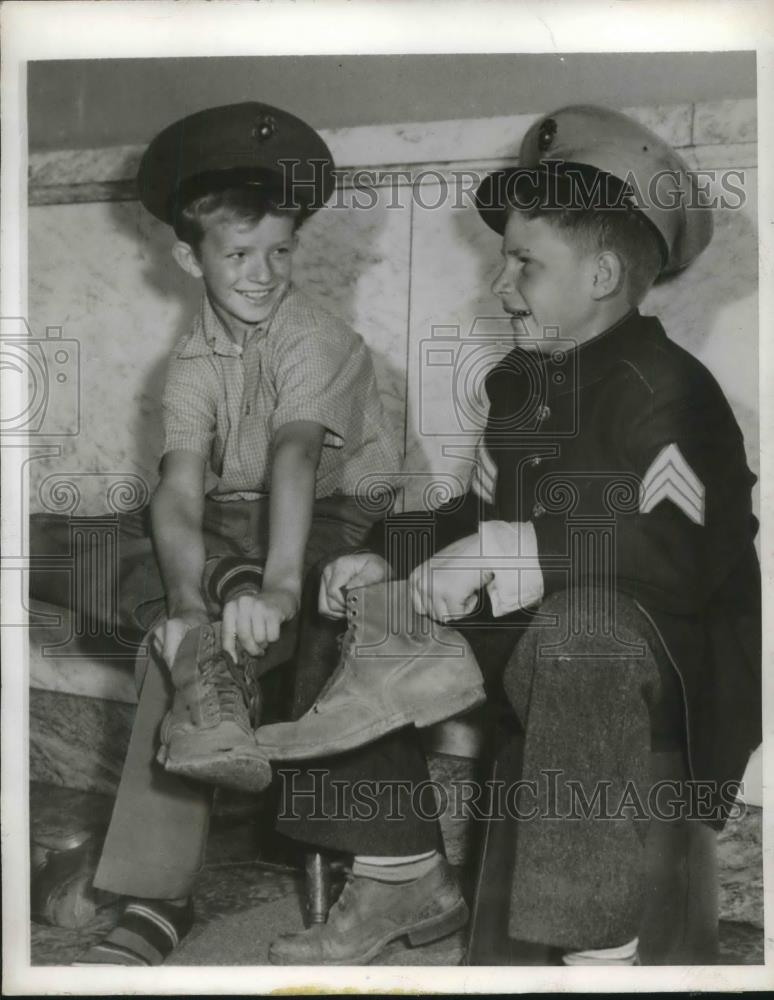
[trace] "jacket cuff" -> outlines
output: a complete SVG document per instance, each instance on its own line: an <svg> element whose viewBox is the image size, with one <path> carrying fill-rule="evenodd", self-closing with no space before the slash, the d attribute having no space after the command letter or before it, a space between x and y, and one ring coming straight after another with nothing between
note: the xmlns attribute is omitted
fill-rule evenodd
<svg viewBox="0 0 774 1000"><path fill-rule="evenodd" d="M494 574L487 587L494 617L499 617L540 602L544 594L543 574L539 564L537 537L532 522L485 521L479 525L479 534L482 554L487 560L487 566Z"/></svg>

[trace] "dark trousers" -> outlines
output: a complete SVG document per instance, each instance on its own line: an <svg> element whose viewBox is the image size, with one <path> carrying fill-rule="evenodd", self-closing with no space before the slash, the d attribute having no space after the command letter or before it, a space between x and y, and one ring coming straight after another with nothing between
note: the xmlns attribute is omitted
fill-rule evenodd
<svg viewBox="0 0 774 1000"><path fill-rule="evenodd" d="M503 783L506 802L485 820L484 843L489 839L489 864L481 867L477 896L481 896L486 881L491 891L488 906L499 905L509 937L568 949L616 946L636 936L642 909L647 818L636 807L649 799L651 749L678 750L684 745L682 697L678 681L646 617L628 596L587 590L550 594L534 614L518 613L494 621L486 610L455 625L471 646L484 676L488 697L488 753L493 781ZM439 827L427 804L414 796L430 779L415 729L404 729L358 750L298 767L282 767L278 831L310 845L355 854L399 857L440 847ZM605 802L594 806L599 791L604 790ZM624 809L625 796L633 796L633 807ZM491 862L493 842L497 844L496 863ZM589 816L582 813L583 804L591 804Z"/></svg>
<svg viewBox="0 0 774 1000"><path fill-rule="evenodd" d="M416 729L408 728L389 735L368 746L329 758L321 758L298 766L284 765L277 770L280 787L278 832L311 845L354 854L385 856L414 854L441 847L440 830L435 818L423 818L429 809L414 809L411 802L412 792L430 780L426 759ZM492 722L491 730L502 739L509 726L519 726L502 688L502 675L514 643L525 628L524 615L512 616L509 623L493 627L482 614L478 620L458 629L471 645L484 675L488 698L487 715ZM317 692L310 689L300 707L305 709L313 702ZM351 800L354 788L362 800L361 806ZM370 804L375 797L378 802L377 808ZM370 816L376 808L377 817Z"/></svg>

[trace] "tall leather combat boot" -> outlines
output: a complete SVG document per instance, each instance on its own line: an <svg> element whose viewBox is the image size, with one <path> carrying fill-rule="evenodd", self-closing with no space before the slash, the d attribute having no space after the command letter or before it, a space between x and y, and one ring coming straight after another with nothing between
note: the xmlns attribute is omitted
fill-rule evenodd
<svg viewBox="0 0 774 1000"><path fill-rule="evenodd" d="M178 650L171 673L175 691L172 708L164 718L161 728L161 745L157 758L168 771L199 781L254 794L266 788L272 778L271 766L265 753L255 743L254 735L259 699L257 682L251 679L250 658L241 653L238 665L221 646L220 623L192 628L185 636Z"/></svg>
<svg viewBox="0 0 774 1000"><path fill-rule="evenodd" d="M297 721L266 726L256 730L256 743L273 760L292 760L337 754L372 742L384 735L408 725L426 727L476 707L485 700L483 679L469 645L459 633L414 612L408 586L403 580L350 590L346 598L349 627L343 642L341 662L311 709Z"/></svg>

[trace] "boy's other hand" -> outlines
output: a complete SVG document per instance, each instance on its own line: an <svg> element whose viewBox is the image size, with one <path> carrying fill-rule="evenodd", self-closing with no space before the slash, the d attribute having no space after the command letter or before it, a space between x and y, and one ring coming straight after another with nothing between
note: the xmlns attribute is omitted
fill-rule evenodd
<svg viewBox="0 0 774 1000"><path fill-rule="evenodd" d="M205 610L192 610L166 619L153 629L153 642L156 648L170 669L172 668L178 649L184 637L191 629L208 623L209 619Z"/></svg>
<svg viewBox="0 0 774 1000"><path fill-rule="evenodd" d="M493 572L486 567L481 551L479 535L477 533L459 540L442 549L433 557L415 568L409 578L409 590L412 595L414 608L417 613L441 622L462 618L474 612L478 604L480 591L493 577Z"/></svg>
<svg viewBox="0 0 774 1000"><path fill-rule="evenodd" d="M345 591L351 588L374 585L389 579L392 574L390 565L381 557L373 553L356 553L341 556L326 566L323 572L319 593L318 607L320 614L333 619L343 618L346 614Z"/></svg>
<svg viewBox="0 0 774 1000"><path fill-rule="evenodd" d="M279 640L281 625L294 617L298 610L299 602L296 596L289 591L277 589L243 594L226 602L223 609L222 628L222 648L231 655L233 659L237 659L237 640L248 654L254 656L262 656L268 645Z"/></svg>

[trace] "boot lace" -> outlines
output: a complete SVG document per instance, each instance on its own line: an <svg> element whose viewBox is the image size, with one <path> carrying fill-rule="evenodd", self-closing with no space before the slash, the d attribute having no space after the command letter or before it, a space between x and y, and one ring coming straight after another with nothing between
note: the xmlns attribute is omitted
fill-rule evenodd
<svg viewBox="0 0 774 1000"><path fill-rule="evenodd" d="M217 699L221 720L234 722L243 729L251 730L248 707L250 694L243 672L237 665L229 653L222 650L201 666L201 677Z"/></svg>

